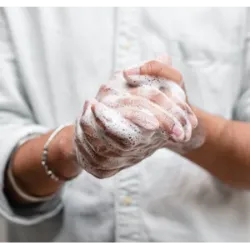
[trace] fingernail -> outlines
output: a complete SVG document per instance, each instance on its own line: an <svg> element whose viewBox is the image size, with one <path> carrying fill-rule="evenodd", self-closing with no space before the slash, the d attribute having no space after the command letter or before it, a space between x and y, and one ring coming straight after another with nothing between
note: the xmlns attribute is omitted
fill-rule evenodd
<svg viewBox="0 0 250 250"><path fill-rule="evenodd" d="M140 68L138 67L134 67L136 68L131 68L124 71L127 75L140 75Z"/></svg>
<svg viewBox="0 0 250 250"><path fill-rule="evenodd" d="M173 134L178 137L181 136L183 131L177 126L175 125L172 130Z"/></svg>

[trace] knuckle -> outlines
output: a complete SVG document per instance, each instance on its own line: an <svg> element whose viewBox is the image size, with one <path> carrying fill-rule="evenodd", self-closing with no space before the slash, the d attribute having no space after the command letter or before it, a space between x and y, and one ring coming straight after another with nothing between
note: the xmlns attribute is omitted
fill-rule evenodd
<svg viewBox="0 0 250 250"><path fill-rule="evenodd" d="M189 124L189 122L185 116L180 113L177 113L176 117L177 117L179 121L182 126L187 126L185 125Z"/></svg>
<svg viewBox="0 0 250 250"><path fill-rule="evenodd" d="M151 75L157 73L156 71L160 70L158 68L157 70L158 62L154 61L150 61L148 64L148 74Z"/></svg>
<svg viewBox="0 0 250 250"><path fill-rule="evenodd" d="M99 87L99 92L102 92L106 90L107 89L107 85L105 84L101 84L100 89Z"/></svg>
<svg viewBox="0 0 250 250"><path fill-rule="evenodd" d="M141 67L141 73L143 74L152 75L154 72L154 70L156 66L157 62L155 61L150 61L148 62Z"/></svg>
<svg viewBox="0 0 250 250"><path fill-rule="evenodd" d="M147 65L147 72L150 76L153 72L153 68L154 66L153 62L149 62Z"/></svg>
<svg viewBox="0 0 250 250"><path fill-rule="evenodd" d="M116 93L116 90L110 86L106 85L107 84L102 84L100 88L100 90L103 94Z"/></svg>

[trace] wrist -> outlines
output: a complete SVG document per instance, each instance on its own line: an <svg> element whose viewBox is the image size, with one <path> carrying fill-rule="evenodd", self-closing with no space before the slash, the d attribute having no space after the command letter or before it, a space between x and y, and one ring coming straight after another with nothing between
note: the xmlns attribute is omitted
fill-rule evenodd
<svg viewBox="0 0 250 250"><path fill-rule="evenodd" d="M199 109L193 108L194 111L198 119L199 123L197 128L195 129L197 133L193 135L194 137L198 135L202 141L199 146L190 151L186 154L185 153L185 157L195 162L196 160L202 158L200 159L206 158L209 154L209 160L210 162L214 162L216 158L219 151L219 150L215 151L217 153L210 154L210 152L215 150L215 145L216 145L222 140L223 140L225 130L228 125L229 121L223 118L218 116L212 115Z"/></svg>
<svg viewBox="0 0 250 250"><path fill-rule="evenodd" d="M185 142L182 146L182 152L181 154L185 156L186 155L202 147L206 142L208 135L206 128L206 122L204 119L204 112L194 107L192 107L190 106L196 117L198 122L196 127L192 130L192 135L189 141Z"/></svg>
<svg viewBox="0 0 250 250"><path fill-rule="evenodd" d="M73 126L67 126L57 133L48 146L46 164L49 170L62 179L63 181L56 181L51 178L46 171L46 170L42 163L42 159L45 146L53 132L51 132L28 141L19 147L12 155L10 167L15 181L20 188L26 193L32 196L39 197L43 197L52 195L60 189L64 182L64 179L71 179L79 174L80 170L75 163L75 160L72 141L74 132Z"/></svg>
<svg viewBox="0 0 250 250"><path fill-rule="evenodd" d="M75 150L73 145L74 132L75 130L73 125L70 125L66 127L59 133L57 138L55 138L55 141L51 143L51 155L53 155L53 161L57 162L56 166L58 166L57 168L53 168L53 162L50 163L50 158L48 164L51 165L51 169L55 172L55 174L61 177L68 179L75 177L81 172L81 168L77 165Z"/></svg>
<svg viewBox="0 0 250 250"><path fill-rule="evenodd" d="M226 119L222 117L214 115L208 113L198 109L194 109L198 119L199 123L199 125L198 125L203 131L205 139L203 140L205 141L204 143L207 141L211 141L211 140L215 141L220 140L224 133L225 129L228 125L229 121Z"/></svg>

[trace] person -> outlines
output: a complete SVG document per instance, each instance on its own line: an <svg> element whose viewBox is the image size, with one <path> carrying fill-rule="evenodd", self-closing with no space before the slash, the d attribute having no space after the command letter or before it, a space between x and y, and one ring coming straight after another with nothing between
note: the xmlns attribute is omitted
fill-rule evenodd
<svg viewBox="0 0 250 250"><path fill-rule="evenodd" d="M8 223L8 241L77 241L81 242L144 241L249 241L250 211L250 161L249 146L250 131L249 38L249 14L247 8L1 8L0 23L0 161L1 177L0 212ZM164 57L158 58L158 54L167 54L172 58Z"/></svg>

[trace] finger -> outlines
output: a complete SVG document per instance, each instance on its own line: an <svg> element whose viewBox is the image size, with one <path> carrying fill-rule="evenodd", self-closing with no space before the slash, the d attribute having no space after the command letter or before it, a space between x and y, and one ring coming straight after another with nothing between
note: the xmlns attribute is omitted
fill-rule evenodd
<svg viewBox="0 0 250 250"><path fill-rule="evenodd" d="M191 124L193 129L197 127L198 125L198 120L196 116L193 111L187 103L177 102L177 105L181 107L184 111L185 110L188 116L188 118Z"/></svg>
<svg viewBox="0 0 250 250"><path fill-rule="evenodd" d="M81 127L83 131L85 138L85 139L91 148L98 154L102 156L109 157L116 157L120 156L121 152L119 152L117 147L114 147L111 143L106 140L104 136L101 135L101 133L97 133L95 129L94 131L94 128L84 121L81 122ZM98 134L98 136L93 136L94 133Z"/></svg>
<svg viewBox="0 0 250 250"><path fill-rule="evenodd" d="M190 139L192 130L192 127L188 118L186 111L182 109L172 100L165 95L160 91L158 89L146 86L142 86L144 87L140 87L129 90L132 94L140 96L146 98L155 103L171 114L178 120L183 127L185 133L184 140L185 141Z"/></svg>
<svg viewBox="0 0 250 250"><path fill-rule="evenodd" d="M77 139L76 140L77 147L80 153L80 156L78 153L78 158L80 158L80 162L83 162L83 168L91 170L91 169L95 172L99 170L104 170L111 171L116 170L122 168L131 162L131 160L134 156L130 155L126 156L125 155L121 155L117 157L103 157L98 154L92 150L84 140L82 141L81 141Z"/></svg>
<svg viewBox="0 0 250 250"><path fill-rule="evenodd" d="M121 155L122 154L117 154L117 152L113 152L109 150L110 148L108 143L105 144L105 146L101 152L99 147L99 151L95 148L92 142L93 141L91 137L90 137L88 141L86 134L84 132L81 137L77 137L75 140L78 149L81 154L82 162L84 162L86 166L90 166L97 169L99 168L102 169L103 164L110 161L110 159L120 159ZM121 165L122 161L121 163L110 162L111 163L107 165L113 165L117 166Z"/></svg>
<svg viewBox="0 0 250 250"><path fill-rule="evenodd" d="M93 101L86 101L84 107L84 111L82 116L79 121L81 129L82 129L83 135L88 142L94 150L100 151L104 150L104 146L96 129L95 123L91 108L92 102Z"/></svg>
<svg viewBox="0 0 250 250"><path fill-rule="evenodd" d="M113 95L119 95L119 91L116 89L112 87L105 84L103 84L99 89L98 93L97 94L96 99L99 101L108 96Z"/></svg>
<svg viewBox="0 0 250 250"><path fill-rule="evenodd" d="M118 133L113 132L112 127L106 126L105 124L99 117L95 116L95 120L97 124L98 128L98 129L105 139L105 141L108 141L110 146L111 145L114 149L115 147L118 148L120 150L129 150L132 145L132 144L129 139L130 138L124 138L120 137ZM94 108L93 106L93 112L94 110L95 106Z"/></svg>
<svg viewBox="0 0 250 250"><path fill-rule="evenodd" d="M128 84L133 87L143 86L147 85L148 86L153 86L159 89L162 87L168 87L168 80L166 80L166 79L153 76L145 75L136 75L126 76L125 74L125 79L126 79Z"/></svg>
<svg viewBox="0 0 250 250"><path fill-rule="evenodd" d="M80 156L87 166L89 165L98 168L102 163L106 161L107 157L101 155L96 153L96 152L90 145L86 139L86 138L83 134L83 136L80 141L79 137L75 140L79 151L81 154L81 156Z"/></svg>
<svg viewBox="0 0 250 250"><path fill-rule="evenodd" d="M175 83L171 81L167 81L167 84L161 84L159 90L163 93L168 97L174 101L177 105L187 113L189 121L191 122L192 128L193 128L197 127L198 123L197 117L196 116L190 107L187 103L187 96L186 96L184 91Z"/></svg>
<svg viewBox="0 0 250 250"><path fill-rule="evenodd" d="M141 138L140 129L135 125L131 122L126 119L118 112L114 110L99 102L95 103L97 104L92 105L92 110L95 117L95 119L100 128L105 135L105 136L109 137L113 140L125 150L127 150L136 145Z"/></svg>
<svg viewBox="0 0 250 250"><path fill-rule="evenodd" d="M193 129L197 127L198 123L198 120L195 114L191 108L187 103L182 101L179 99L175 97L170 98L183 110L184 110L187 115Z"/></svg>
<svg viewBox="0 0 250 250"><path fill-rule="evenodd" d="M154 86L160 88L161 86L159 84L159 80L158 78L154 76L142 75L128 75L124 74L124 78L126 79L127 83L130 87L136 87L144 85Z"/></svg>
<svg viewBox="0 0 250 250"><path fill-rule="evenodd" d="M132 75L128 77L126 76L125 76L127 83L130 87L149 86L155 87L156 88L160 90L170 97L175 96L184 101L187 101L187 97L184 90L181 86L170 80L164 79L166 78L152 76L144 75Z"/></svg>
<svg viewBox="0 0 250 250"><path fill-rule="evenodd" d="M120 157L122 156L116 157L108 157L102 156L98 154L94 151L92 149L85 140L79 141L76 140L77 146L78 149L81 154L81 155L77 157L80 157L82 162L84 162L84 168L92 169L97 170L114 170L119 168L123 166L126 161L128 157Z"/></svg>
<svg viewBox="0 0 250 250"><path fill-rule="evenodd" d="M177 83L181 82L183 77L182 76L180 72L166 64L156 61L151 61L146 63L140 67L140 74L143 75L150 75L158 77L162 77L166 79L171 80Z"/></svg>
<svg viewBox="0 0 250 250"><path fill-rule="evenodd" d="M161 91L169 97L172 98L174 97L177 98L182 101L185 102L187 101L187 97L184 90L177 84L175 82L168 80L168 81L161 79L160 82L161 82L159 90Z"/></svg>
<svg viewBox="0 0 250 250"><path fill-rule="evenodd" d="M172 67L172 62L171 57L170 57L167 55L164 55L157 57L156 60L157 61L170 67ZM131 81L133 82L130 82L130 78L133 76L131 76L127 79L128 81L128 83L129 81L131 85L136 85L134 84L139 82L138 81L137 82L135 78L135 82ZM125 79L127 78L127 74L123 74L127 71L124 71L122 72L124 77L125 77ZM149 62L147 61L143 62L140 64L143 65ZM144 75L137 75L142 77ZM139 66L135 66L133 67L137 67ZM121 72L120 73L121 75Z"/></svg>
<svg viewBox="0 0 250 250"><path fill-rule="evenodd" d="M113 96L110 98L108 98L102 101L107 106L111 108L113 108L120 112L122 116L138 126L145 129L146 130L153 131L158 129L159 127L159 123L155 116L152 113L145 109L140 108L140 109L128 106L124 106L123 104L119 104L119 98L124 97L126 96Z"/></svg>
<svg viewBox="0 0 250 250"><path fill-rule="evenodd" d="M183 80L181 73L172 67L170 67L167 65L158 61L150 61L140 66L142 67L137 67L130 69L126 70L123 72L126 79L129 79L130 76L135 75L146 75L158 77L161 77L166 79L171 80L177 83L181 83Z"/></svg>
<svg viewBox="0 0 250 250"><path fill-rule="evenodd" d="M112 157L110 156L102 156L94 151L92 149L85 140L79 141L76 140L77 146L78 151L79 149L80 155L79 154L78 157L83 164L83 168L86 169L93 169L94 171L99 170L114 170L124 166L124 164L128 161L129 157L125 156Z"/></svg>
<svg viewBox="0 0 250 250"><path fill-rule="evenodd" d="M116 108L133 107L139 110L147 110L156 117L160 124L161 129L162 127L163 133L165 130L166 134L164 135L172 137L175 141L179 141L183 140L184 136L184 131L179 121L168 112L166 111L158 105L150 101L145 98L141 98L140 96L131 95L133 96L127 97L117 97L115 101L115 99L111 100L106 100L106 104L107 106L111 105L111 106Z"/></svg>
<svg viewBox="0 0 250 250"><path fill-rule="evenodd" d="M149 112L146 112L146 110L138 110L137 108L127 107L123 107L125 108L120 108L119 110L124 117L140 127L145 129L149 131L154 131L158 129L160 124L159 123L155 116Z"/></svg>
<svg viewBox="0 0 250 250"><path fill-rule="evenodd" d="M102 156L108 157L112 157L112 156L116 157L120 155L121 153L116 144L115 146L102 134L104 133L99 132L98 127L96 123L95 118L91 109L91 105L97 102L94 100L91 101L86 101L85 106L85 111L79 122L82 132L79 136L83 137L87 141L94 151Z"/></svg>

